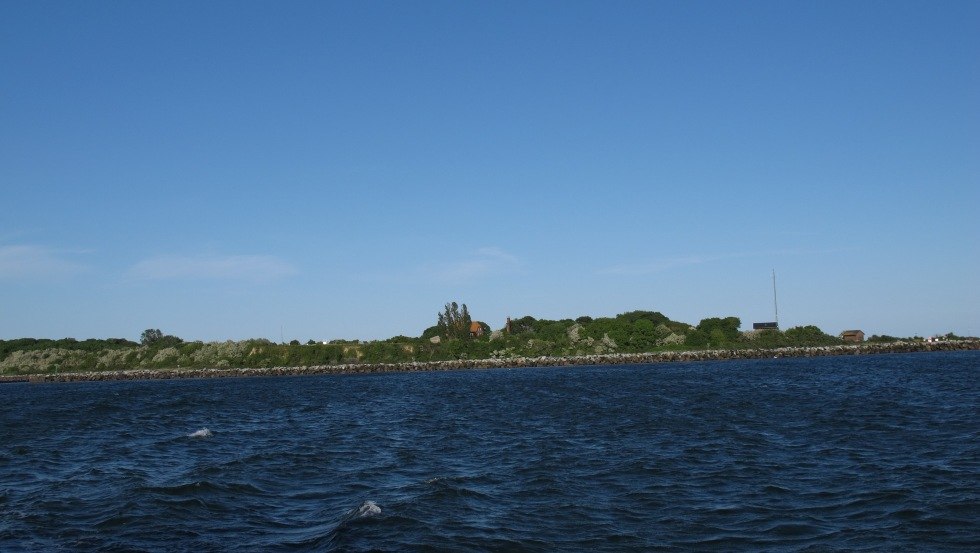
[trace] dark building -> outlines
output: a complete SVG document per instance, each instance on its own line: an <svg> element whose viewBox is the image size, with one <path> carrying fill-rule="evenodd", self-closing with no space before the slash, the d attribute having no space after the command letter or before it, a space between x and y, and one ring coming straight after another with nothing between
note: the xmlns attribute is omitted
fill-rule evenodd
<svg viewBox="0 0 980 553"><path fill-rule="evenodd" d="M779 330L778 322L761 322L759 323L753 323L753 330Z"/></svg>

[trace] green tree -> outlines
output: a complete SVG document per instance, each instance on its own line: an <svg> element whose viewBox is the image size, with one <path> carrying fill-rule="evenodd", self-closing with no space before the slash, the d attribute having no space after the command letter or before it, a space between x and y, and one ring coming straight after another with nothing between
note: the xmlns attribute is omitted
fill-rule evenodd
<svg viewBox="0 0 980 553"><path fill-rule="evenodd" d="M813 325L807 325L805 326L796 326L785 331L785 335L792 345L797 346L813 346L834 345L842 343L839 338L825 334L822 330Z"/></svg>
<svg viewBox="0 0 980 553"><path fill-rule="evenodd" d="M528 315L511 321L511 334L515 334L534 333L534 326L537 321L534 317Z"/></svg>
<svg viewBox="0 0 980 553"><path fill-rule="evenodd" d="M689 347L704 347L708 345L709 339L709 335L706 333L698 329L693 329L685 335L684 344Z"/></svg>
<svg viewBox="0 0 980 553"><path fill-rule="evenodd" d="M647 320L651 322L655 325L669 322L669 318L659 312L637 310L620 314L615 318L624 320L630 323L634 323L640 320Z"/></svg>
<svg viewBox="0 0 980 553"><path fill-rule="evenodd" d="M776 329L766 329L758 332L755 336L753 342L756 347L767 348L774 348L783 347L788 345L788 341L784 333Z"/></svg>
<svg viewBox="0 0 980 553"><path fill-rule="evenodd" d="M713 347L736 343L740 337L739 328L741 324L739 317L729 317L723 318L714 317L701 320L696 329L705 334Z"/></svg>
<svg viewBox="0 0 980 553"><path fill-rule="evenodd" d="M162 337L153 344L154 347L162 348L171 347L176 347L182 344L183 340L177 336L169 335L165 335Z"/></svg>
<svg viewBox="0 0 980 553"><path fill-rule="evenodd" d="M140 343L145 346L149 346L163 338L163 333L158 329L147 329L142 332L141 336Z"/></svg>
<svg viewBox="0 0 980 553"><path fill-rule="evenodd" d="M635 352L644 352L653 350L656 346L657 338L657 332L655 324L649 318L640 318L633 322L628 344L630 349Z"/></svg>
<svg viewBox="0 0 980 553"><path fill-rule="evenodd" d="M165 335L158 329L146 329L141 335L141 343L143 346L152 347L157 349L161 349L169 347L176 347L184 342L181 338L171 335Z"/></svg>
<svg viewBox="0 0 980 553"><path fill-rule="evenodd" d="M709 336L709 345L714 347L718 347L732 343L728 336L726 335L724 331L718 328L711 329Z"/></svg>
<svg viewBox="0 0 980 553"><path fill-rule="evenodd" d="M449 339L467 339L471 336L469 332L472 321L467 308L465 304L460 305L455 302L445 304L444 311L438 314L437 326L439 329L439 334Z"/></svg>

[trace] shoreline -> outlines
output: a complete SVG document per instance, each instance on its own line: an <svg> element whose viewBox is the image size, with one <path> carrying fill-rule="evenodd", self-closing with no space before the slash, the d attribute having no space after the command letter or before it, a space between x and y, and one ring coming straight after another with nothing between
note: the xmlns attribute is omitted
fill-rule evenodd
<svg viewBox="0 0 980 553"><path fill-rule="evenodd" d="M39 383L48 382L76 382L197 378L221 378L322 375L327 374L363 374L481 369L611 365L628 365L727 360L833 356L980 350L980 340L951 340L939 342L903 342L784 348L676 351L551 357L528 357L438 361L426 361L390 364L374 363L257 368L151 369L20 375L0 375L0 383L23 382Z"/></svg>

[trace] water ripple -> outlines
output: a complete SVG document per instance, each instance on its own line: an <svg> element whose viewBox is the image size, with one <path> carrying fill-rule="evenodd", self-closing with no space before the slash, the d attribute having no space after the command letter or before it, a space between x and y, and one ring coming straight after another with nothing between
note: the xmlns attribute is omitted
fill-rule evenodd
<svg viewBox="0 0 980 553"><path fill-rule="evenodd" d="M267 551L574 551L975 551L980 542L980 353L966 353L694 363L639 367L594 367L267 379L3 385L0 395L0 550L145 551L176 550Z"/></svg>

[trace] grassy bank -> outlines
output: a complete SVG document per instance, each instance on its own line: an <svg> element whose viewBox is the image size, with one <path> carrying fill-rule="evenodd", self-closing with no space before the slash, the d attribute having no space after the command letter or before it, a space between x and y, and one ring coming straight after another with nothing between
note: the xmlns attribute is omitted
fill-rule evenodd
<svg viewBox="0 0 980 553"><path fill-rule="evenodd" d="M827 334L815 326L800 326L781 331L740 332L741 321L735 317L711 317L692 325L671 320L659 312L635 311L609 317L545 320L527 316L508 321L504 328L493 331L484 323L444 322L456 317L453 303L439 318L440 323L427 329L419 337L397 336L383 341L342 340L277 343L264 339L216 342L186 341L149 328L138 343L123 339L87 340L24 339L0 341L0 376L9 376L138 371L271 369L279 367L334 367L338 371L357 366L405 365L489 361L497 366L518 363L525 359L580 359L594 356L649 355L666 357L708 351L773 351L783 348L843 347L842 339ZM870 345L897 343L897 339L885 336L871 336ZM477 325L478 332L470 332L471 324ZM906 339L912 344L922 339Z"/></svg>
<svg viewBox="0 0 980 553"><path fill-rule="evenodd" d="M553 357L549 356L470 360L422 361L399 363L354 363L329 365L285 366L262 368L183 368L54 373L26 375L1 375L0 381L58 382L167 379L180 378L214 378L272 376L292 376L330 374L359 374L503 368L641 364L797 357L835 356L928 352L980 350L980 339L932 342L918 341L900 341L888 343L754 349L749 348L688 351L669 351L645 353L609 354Z"/></svg>

